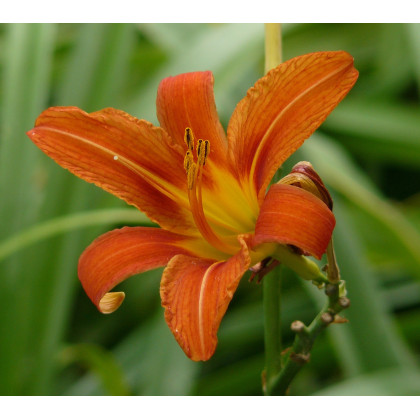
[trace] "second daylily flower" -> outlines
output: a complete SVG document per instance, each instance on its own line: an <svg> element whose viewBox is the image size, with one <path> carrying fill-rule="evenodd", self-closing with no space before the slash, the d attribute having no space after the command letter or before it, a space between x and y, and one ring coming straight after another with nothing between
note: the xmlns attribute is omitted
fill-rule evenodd
<svg viewBox="0 0 420 420"><path fill-rule="evenodd" d="M279 183L267 188L273 175L283 162L312 134L350 90L357 78L352 57L344 52L322 52L297 57L278 66L257 82L237 106L230 120L226 135L217 115L213 91L213 77L211 72L194 72L164 79L159 86L157 98L157 111L160 127L111 108L89 114L75 107L52 107L43 112L28 135L35 144L62 166L88 182L92 182L138 208L162 228L130 227L115 230L98 237L80 257L78 274L86 293L102 313L110 313L117 309L124 299L124 292L109 292L128 276L166 265L161 281L160 292L166 320L176 339L188 357L194 360L208 360L216 349L218 327L242 276L250 268L270 256L290 265L305 277L317 276L306 259L290 250L286 245L293 245L308 254L321 258L331 237L335 222L332 212L319 198L300 188Z"/></svg>

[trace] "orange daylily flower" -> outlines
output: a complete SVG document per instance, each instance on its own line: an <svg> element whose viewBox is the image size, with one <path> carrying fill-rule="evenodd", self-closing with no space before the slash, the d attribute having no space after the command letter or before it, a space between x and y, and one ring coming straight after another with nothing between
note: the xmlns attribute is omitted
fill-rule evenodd
<svg viewBox="0 0 420 420"><path fill-rule="evenodd" d="M286 245L292 245L320 260L331 237L335 222L332 212L318 197L298 187L279 183L268 188L271 178L284 161L314 132L352 87L359 75L353 66L353 58L345 52L320 52L294 58L273 69L255 84L237 106L230 120L226 135L217 115L213 91L213 77L211 72L193 72L163 79L159 87L157 97L157 114L161 127L156 127L146 121L137 119L121 111L110 108L89 114L75 107L52 107L43 112L36 121L35 128L26 133L35 144L62 166L86 181L92 182L141 210L161 228L130 227L114 230L99 237L82 254L79 261L78 274L86 293L102 313L114 312L124 299L124 292L109 292L128 276L166 265L161 281L160 292L166 320L177 341L188 357L194 360L208 360L216 349L218 327L242 276L250 268L271 256L285 263L307 260Z"/></svg>

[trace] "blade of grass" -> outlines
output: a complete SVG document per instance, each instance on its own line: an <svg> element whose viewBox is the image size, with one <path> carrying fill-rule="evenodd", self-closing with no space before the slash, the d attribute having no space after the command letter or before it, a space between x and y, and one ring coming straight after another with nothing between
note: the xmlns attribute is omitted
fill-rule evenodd
<svg viewBox="0 0 420 420"><path fill-rule="evenodd" d="M173 56L183 53L187 45L189 44L198 36L205 25L201 24L163 23L158 24L144 23L140 23L139 26L140 30L151 40L165 51L168 55Z"/></svg>
<svg viewBox="0 0 420 420"><path fill-rule="evenodd" d="M137 210L125 209L107 209L105 210L88 211L60 217L46 221L20 232L0 243L0 261L28 246L51 237L71 231L91 226L117 224L123 224L152 225L149 219Z"/></svg>
<svg viewBox="0 0 420 420"><path fill-rule="evenodd" d="M2 134L0 138L0 191L1 197L9 197L13 199L2 200L1 211L3 219L9 222L2 225L1 234L5 236L19 229L34 220L35 210L39 205L38 189L33 177L37 177L35 163L37 154L34 148L25 147L27 143L25 128L31 126L37 113L46 99L48 86L48 80L51 64L55 26L51 24L7 24L5 38L5 56L2 80L2 88L0 121ZM35 184L33 191L26 191L25 187L30 184Z"/></svg>
<svg viewBox="0 0 420 420"><path fill-rule="evenodd" d="M420 167L420 111L419 107L404 105L400 103L386 103L382 100L378 101L368 101L361 99L348 98L330 115L322 128L350 136L352 140L345 140L344 145L364 158L373 158L380 161L395 164L397 163L404 166L409 165L416 168Z"/></svg>
<svg viewBox="0 0 420 420"><path fill-rule="evenodd" d="M397 367L368 373L331 386L323 389L314 395L343 396L411 396L417 395L420 388L420 374L418 370L406 369Z"/></svg>
<svg viewBox="0 0 420 420"><path fill-rule="evenodd" d="M1 236L7 237L35 221L40 207L40 188L43 176L37 169L38 159L34 148L26 147L28 139L25 135L25 127L30 127L48 95L49 77L51 66L56 25L50 24L9 24L5 26L4 42L5 48L2 79L2 90L0 154L0 193L3 198L0 209L2 221ZM0 353L0 369L2 373L0 384L0 393L4 395L21 394L28 384L23 379L31 369L33 362L30 352L31 347L30 332L33 328L31 315L26 311L31 304L37 285L32 276L24 276L25 265L20 259L12 258L0 267L2 280L0 290L4 301L0 310L0 335L8 340L1 340ZM35 259L33 255L25 254L23 261L29 263Z"/></svg>
<svg viewBox="0 0 420 420"><path fill-rule="evenodd" d="M407 34L409 46L411 54L412 63L417 83L417 89L420 96L420 23L407 23L405 27Z"/></svg>
<svg viewBox="0 0 420 420"><path fill-rule="evenodd" d="M131 47L126 41L135 26L128 24L86 24L81 26L81 33L75 45L74 50L67 65L68 71L61 82L62 88L55 104L75 105L87 109L91 107L95 109L110 105L102 102L116 94L114 85L119 86L125 78L126 59ZM49 392L57 366L54 362L54 355L58 350L60 341L64 334L77 285L76 278L77 259L82 250L99 232L91 229L83 234L74 232L59 242L51 245L43 258L49 258L48 288L49 293L43 314L43 328L39 335L39 352L35 375L38 379L33 385L33 394L44 394ZM107 200L107 195L98 189L71 176L60 169L61 173L54 181L54 188L48 190L46 201L49 205L48 213L57 214L84 211L96 201ZM82 238L89 236L88 240Z"/></svg>
<svg viewBox="0 0 420 420"><path fill-rule="evenodd" d="M136 29L134 25L126 24L85 24L80 26L76 47L70 60L66 67L64 75L58 89L56 105L76 105L89 112L108 106L117 107L115 101L120 102L120 94L128 68L130 53L133 48Z"/></svg>
<svg viewBox="0 0 420 420"><path fill-rule="evenodd" d="M138 327L123 340L119 344L113 351L117 361L123 369L125 377L131 390L137 395L188 395L195 376L200 365L188 359L180 349L165 323L162 312L160 309L147 321ZM101 385L97 377L88 373L66 391L66 395L101 395Z"/></svg>
<svg viewBox="0 0 420 420"><path fill-rule="evenodd" d="M255 45L263 47L264 26L261 24L222 24L224 25L212 26L204 25L200 33L186 47L183 52L178 54L157 72L142 95L137 95L133 98L126 111L152 122L156 123L155 108L150 105L155 103L156 94L159 83L163 78L180 73L203 70L209 70L213 71L217 81L217 74L228 68L230 64L235 62L235 59L246 51L252 50Z"/></svg>
<svg viewBox="0 0 420 420"><path fill-rule="evenodd" d="M123 373L119 364L111 353L98 346L91 344L78 344L65 347L59 355L60 362L65 366L73 364L79 364L96 374L105 393L109 395L120 396L130 395L131 393L126 383Z"/></svg>

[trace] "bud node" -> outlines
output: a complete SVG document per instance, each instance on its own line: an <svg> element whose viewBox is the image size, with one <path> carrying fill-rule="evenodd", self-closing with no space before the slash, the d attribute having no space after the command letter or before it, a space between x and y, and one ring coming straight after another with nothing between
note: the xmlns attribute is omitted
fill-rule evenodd
<svg viewBox="0 0 420 420"><path fill-rule="evenodd" d="M338 301L340 307L344 309L349 307L350 305L350 300L346 297L340 297Z"/></svg>
<svg viewBox="0 0 420 420"><path fill-rule="evenodd" d="M293 321L291 325L291 330L296 333L300 333L304 331L305 329L305 324L302 322L298 320L294 321Z"/></svg>

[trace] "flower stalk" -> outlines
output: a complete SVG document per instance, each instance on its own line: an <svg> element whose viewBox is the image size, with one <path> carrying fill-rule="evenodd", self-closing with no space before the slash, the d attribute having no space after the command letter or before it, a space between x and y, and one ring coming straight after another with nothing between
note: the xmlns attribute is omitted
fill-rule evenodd
<svg viewBox="0 0 420 420"><path fill-rule="evenodd" d="M325 269L327 276L321 273L317 265L303 256L291 254L283 247L278 247L275 256L277 260L291 268L301 277L308 280L312 280L315 285L324 289L328 301L309 326L298 320L291 324L292 331L296 334L292 347L282 352L281 327L281 266L264 278L263 285L265 361L265 370L263 374L263 391L265 395L287 395L290 384L300 370L310 359L310 353L316 338L327 326L334 322L339 323L347 320L337 316L341 311L349 306L350 302L346 295L345 282L340 280L340 272L336 261L332 237L326 249L327 265ZM301 162L293 168L292 173L279 182L303 188L320 198L332 210L332 200L327 190L309 162ZM265 73L281 63L282 56L281 47L281 24L265 23Z"/></svg>
<svg viewBox="0 0 420 420"><path fill-rule="evenodd" d="M265 394L272 388L271 383L273 379L278 376L281 369L281 354L282 350L281 329L281 309L280 305L281 297L281 267L276 269L263 279L264 330L265 360L265 370L263 373L263 389ZM281 42L281 25L274 23L265 23L265 73L280 64L282 59Z"/></svg>
<svg viewBox="0 0 420 420"><path fill-rule="evenodd" d="M296 333L295 339L292 348L288 349L286 358L283 366L279 373L271 379L269 386L265 391L267 395L286 395L290 384L300 370L310 359L310 353L316 338L327 326L334 322L345 322L344 318L338 318L337 315L343 310L349 307L350 303L349 299L342 295L342 287L338 284L329 283L324 289L327 296L328 300L324 307L313 320L309 326L305 326L301 321L294 321L291 326L292 331Z"/></svg>
<svg viewBox="0 0 420 420"><path fill-rule="evenodd" d="M281 265L263 278L263 295L264 317L264 333L265 355L265 370L263 373L263 387L265 394L271 387L271 383L273 378L277 377L281 369L281 356L282 348L281 325L281 313L280 309L281 287Z"/></svg>
<svg viewBox="0 0 420 420"><path fill-rule="evenodd" d="M281 25L277 23L266 23L265 26L265 73L278 65L282 62L282 58Z"/></svg>

